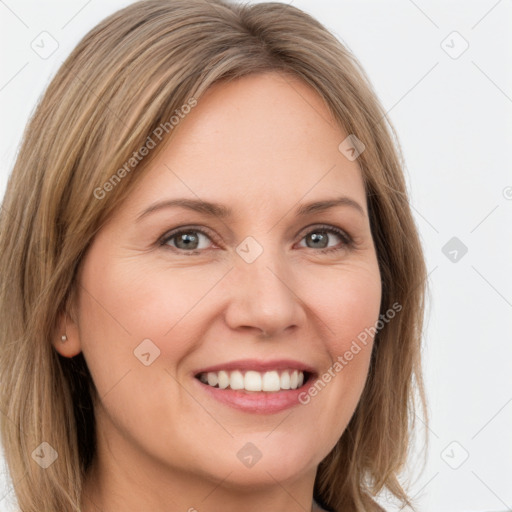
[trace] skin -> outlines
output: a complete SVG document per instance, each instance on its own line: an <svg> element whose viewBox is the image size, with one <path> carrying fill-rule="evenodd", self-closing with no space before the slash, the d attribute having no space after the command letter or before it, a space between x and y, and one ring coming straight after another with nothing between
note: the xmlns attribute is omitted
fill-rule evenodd
<svg viewBox="0 0 512 512"><path fill-rule="evenodd" d="M192 370L233 360L290 358L313 365L320 375L348 350L358 334L378 320L381 285L376 253L371 235L362 175L357 161L349 161L337 148L347 135L336 125L319 95L296 78L271 72L213 86L178 126L170 143L154 161L126 201L99 231L82 264L75 319L67 317L68 342L54 344L59 353L70 358L82 350L100 397L95 405L98 441L97 457L85 483L83 508L87 512L174 511L235 512L319 510L311 503L317 466L338 441L355 410L367 377L372 340L308 403L268 415L243 412L216 401L199 387ZM161 209L136 220L143 211L157 201L180 197L216 201L234 209L231 217L222 219L176 207ZM200 254L188 255L175 238L160 247L157 240L176 227L203 228L209 236L200 236ZM345 196L360 204L362 211L346 204L298 218L293 211L299 204ZM325 254L310 238L322 223L342 229L352 237L354 244L347 244L334 233L327 234L329 247L338 249ZM143 339L150 339L160 349L160 356L146 367L133 353ZM254 238L264 251L249 264L235 250L248 235ZM249 469L235 455L248 442L254 443L263 457Z"/></svg>

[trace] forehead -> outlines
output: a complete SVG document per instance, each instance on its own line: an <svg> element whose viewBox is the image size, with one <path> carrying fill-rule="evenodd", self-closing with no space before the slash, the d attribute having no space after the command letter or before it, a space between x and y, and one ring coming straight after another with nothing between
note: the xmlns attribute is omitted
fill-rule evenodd
<svg viewBox="0 0 512 512"><path fill-rule="evenodd" d="M181 119L166 147L152 163L134 193L132 200L141 205L166 194L199 198L238 205L267 206L275 205L278 200L292 204L302 199L306 202L321 197L349 194L365 205L364 185L357 161L349 161L339 149L339 145L347 136L344 130L336 123L321 97L312 89L298 78L276 73L265 73L217 83L200 98L196 107Z"/></svg>

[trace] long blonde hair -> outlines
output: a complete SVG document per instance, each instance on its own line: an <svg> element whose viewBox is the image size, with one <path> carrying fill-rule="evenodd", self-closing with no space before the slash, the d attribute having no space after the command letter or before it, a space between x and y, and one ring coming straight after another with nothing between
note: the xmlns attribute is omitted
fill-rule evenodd
<svg viewBox="0 0 512 512"><path fill-rule="evenodd" d="M334 449L320 464L315 483L315 497L337 512L382 510L373 497L381 490L389 491L404 504L410 501L398 478L405 462L417 404L415 389L426 420L420 353L426 273L421 247L407 198L401 154L394 131L366 75L352 54L316 20L295 7L276 3L238 5L222 0L150 0L136 3L111 15L86 35L63 64L46 91L26 129L19 154L8 185L0 216L0 317L1 439L19 507L24 512L80 511L82 482L95 452L95 426L92 399L95 389L82 354L70 359L60 356L49 341L58 336L57 321L61 312L73 310L77 270L96 232L124 199L164 144L159 144L138 162L125 166L158 127L167 126L165 141L173 137L168 120L185 105L197 100L214 83L266 71L292 73L317 91L345 133L353 134L367 146L357 159L365 182L372 231L382 277L382 314L398 302L403 308L376 336L367 382L354 415ZM45 470L33 461L33 453L45 441L59 457Z"/></svg>

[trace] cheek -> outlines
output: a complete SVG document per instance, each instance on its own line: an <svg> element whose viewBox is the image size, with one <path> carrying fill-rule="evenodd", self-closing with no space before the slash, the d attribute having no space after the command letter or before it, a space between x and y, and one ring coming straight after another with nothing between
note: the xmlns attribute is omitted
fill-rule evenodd
<svg viewBox="0 0 512 512"><path fill-rule="evenodd" d="M180 294L168 291L170 282L149 273L149 269L134 269L112 264L102 268L93 253L82 269L79 305L80 338L83 352L102 406L98 411L120 430L141 439L147 434L148 418L155 423L164 409L169 417L177 417L184 407L179 385L173 377L177 364L190 351L189 336L176 336L173 332L179 332L180 320L192 306L189 299L180 300Z"/></svg>
<svg viewBox="0 0 512 512"><path fill-rule="evenodd" d="M381 299L381 281L377 261L362 265L356 265L340 269L330 269L329 275L323 276L318 276L306 286L309 290L308 299L325 328L325 339L332 357L343 354L350 346L350 342L367 329L375 325L379 315Z"/></svg>
<svg viewBox="0 0 512 512"><path fill-rule="evenodd" d="M380 277L373 274L364 274L352 280L347 279L345 287L339 291L338 302L340 310L338 310L335 319L335 332L340 334L339 342L337 348L338 353L344 352L348 349L347 342L365 337L363 333L367 332L369 328L373 327L377 321L380 309L381 295L381 288Z"/></svg>
<svg viewBox="0 0 512 512"><path fill-rule="evenodd" d="M119 261L111 260L108 264L99 243L85 261L80 277L79 320L82 349L100 396L114 386L129 371L132 379L139 371L149 369L143 364L149 362L151 370L168 370L172 372L178 364L194 347L193 339L200 339L203 327L194 314L200 310L201 302L222 275L222 268L217 272L207 272L199 267L174 268L164 271L157 265L134 264L134 260ZM146 371L141 382L156 375L158 371Z"/></svg>
<svg viewBox="0 0 512 512"><path fill-rule="evenodd" d="M315 313L321 319L325 334L323 350L327 351L330 360L321 371L318 379L309 386L301 397L301 402L312 410L317 420L314 428L318 435L323 436L328 447L333 446L346 427L356 408L366 381L373 344L374 329L379 317L381 297L381 281L376 261L373 265L350 269L346 268L339 272L339 278L330 281L322 280L331 284L323 286L323 291L318 287L319 281L314 295Z"/></svg>
<svg viewBox="0 0 512 512"><path fill-rule="evenodd" d="M79 309L84 320L83 327L95 337L109 335L110 342L115 343L116 339L131 339L134 344L138 338L159 338L170 332L187 313L194 307L208 289L208 284L213 276L203 275L196 269L175 268L177 269L158 270L153 266L127 259L125 261L113 258L105 265L101 265L101 248L95 253L90 254L81 274L81 291Z"/></svg>

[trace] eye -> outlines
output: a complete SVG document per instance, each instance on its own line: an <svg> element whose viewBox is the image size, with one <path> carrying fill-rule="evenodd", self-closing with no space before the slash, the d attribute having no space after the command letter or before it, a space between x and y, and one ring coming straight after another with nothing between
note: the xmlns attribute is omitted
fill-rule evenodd
<svg viewBox="0 0 512 512"><path fill-rule="evenodd" d="M166 234L160 241L160 245L167 245L172 248L187 252L191 254L195 254L203 250L208 248L208 240L211 241L211 237L202 230L194 228L184 228Z"/></svg>
<svg viewBox="0 0 512 512"><path fill-rule="evenodd" d="M214 237L203 230L193 227L188 227L184 228L179 228L164 235L159 241L159 246L167 246L172 249L183 254L192 255L198 254L208 249ZM333 226L325 225L317 226L302 237L301 242L305 240L306 245L300 245L311 249L316 249L322 253L341 250L351 246L353 242L350 236L340 229ZM337 243L330 243L333 238L342 241Z"/></svg>
<svg viewBox="0 0 512 512"><path fill-rule="evenodd" d="M306 240L306 247L315 249L319 249L319 252L328 252L340 250L350 246L352 243L351 237L346 233L340 229L333 226L329 226L321 225L323 226L318 226L314 229L308 232L301 240ZM329 245L329 239L333 239L333 235L341 241L341 246L339 244L333 244Z"/></svg>

